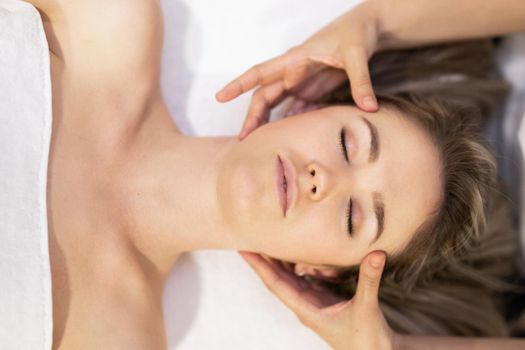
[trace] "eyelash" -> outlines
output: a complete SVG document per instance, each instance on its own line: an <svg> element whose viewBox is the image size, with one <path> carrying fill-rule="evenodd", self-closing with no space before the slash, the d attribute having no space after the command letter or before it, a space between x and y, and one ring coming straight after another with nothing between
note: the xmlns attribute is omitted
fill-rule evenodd
<svg viewBox="0 0 525 350"><path fill-rule="evenodd" d="M342 128L340 132L340 146L344 157L347 163L348 162L349 162L348 154L346 146L346 132L344 128Z"/></svg>
<svg viewBox="0 0 525 350"><path fill-rule="evenodd" d="M351 198L350 197L348 208L347 212L346 210L347 228L350 236L354 235L353 234L352 215L353 206L353 202ZM340 146L344 157L347 163L349 163L348 154L346 146L346 133L344 128L342 128L340 132Z"/></svg>
<svg viewBox="0 0 525 350"><path fill-rule="evenodd" d="M348 209L346 213L347 225L348 231L351 237L353 234L353 227L352 220L353 202L351 198L350 200Z"/></svg>

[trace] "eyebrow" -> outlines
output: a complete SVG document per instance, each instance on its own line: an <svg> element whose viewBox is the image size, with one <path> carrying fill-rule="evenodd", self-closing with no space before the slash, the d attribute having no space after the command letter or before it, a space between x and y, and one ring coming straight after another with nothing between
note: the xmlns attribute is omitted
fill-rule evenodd
<svg viewBox="0 0 525 350"><path fill-rule="evenodd" d="M369 159L369 163L376 162L379 157L380 151L380 147L378 133L376 126L370 122L367 118L366 118L362 116L361 117L368 127L370 134L370 146Z"/></svg>
<svg viewBox="0 0 525 350"><path fill-rule="evenodd" d="M375 238L371 241L370 245L376 242L380 237L384 231L385 213L384 197L381 193L375 192L373 194L373 200L374 212L376 217L377 225L377 230ZM379 157L380 151L380 147L379 140L378 131L375 125L370 122L367 118L361 116L361 117L368 127L370 134L370 142L369 163L376 162Z"/></svg>
<svg viewBox="0 0 525 350"><path fill-rule="evenodd" d="M381 193L375 192L373 193L374 211L378 226L376 234L376 236L370 244L372 244L376 242L380 237L384 230L385 212L385 208L383 195Z"/></svg>

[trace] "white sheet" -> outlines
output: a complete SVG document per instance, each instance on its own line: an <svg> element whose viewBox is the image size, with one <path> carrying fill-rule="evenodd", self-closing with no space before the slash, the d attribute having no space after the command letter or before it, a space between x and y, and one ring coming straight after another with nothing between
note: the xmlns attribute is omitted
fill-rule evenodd
<svg viewBox="0 0 525 350"><path fill-rule="evenodd" d="M48 254L46 196L48 150L51 131L51 95L48 48L38 11L28 4L9 0L0 0L0 349L13 350L50 349L52 338L52 316L51 283Z"/></svg>
<svg viewBox="0 0 525 350"><path fill-rule="evenodd" d="M214 1L196 0L164 0L163 4L165 15L165 49L163 59L163 90L171 113L183 132L192 135L236 135L240 129L249 100L249 94L227 105L217 104L214 99L215 92L229 80L254 64L274 56L301 42L324 25L353 6L358 1L340 0L323 1L303 0L275 0L253 1L231 0ZM167 287L164 303L169 349L287 349L329 349L319 337L301 325L292 313L270 294L240 258L234 252L199 252L181 259L172 274Z"/></svg>

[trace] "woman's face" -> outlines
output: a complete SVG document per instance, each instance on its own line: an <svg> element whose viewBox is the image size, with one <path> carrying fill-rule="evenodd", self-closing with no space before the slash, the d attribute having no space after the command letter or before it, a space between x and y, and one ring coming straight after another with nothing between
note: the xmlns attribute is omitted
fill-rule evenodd
<svg viewBox="0 0 525 350"><path fill-rule="evenodd" d="M283 260L315 266L345 266L358 264L367 253L373 250L383 250L390 254L403 249L417 230L438 208L441 201L441 166L438 151L424 131L409 118L389 109L382 108L378 113L369 114L351 106L334 106L267 124L254 131L230 152L220 172L219 189L221 209L242 247Z"/></svg>

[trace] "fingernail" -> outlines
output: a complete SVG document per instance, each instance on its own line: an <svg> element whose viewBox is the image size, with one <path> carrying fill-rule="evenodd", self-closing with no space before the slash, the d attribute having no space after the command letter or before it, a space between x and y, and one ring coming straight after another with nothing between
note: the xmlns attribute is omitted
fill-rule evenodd
<svg viewBox="0 0 525 350"><path fill-rule="evenodd" d="M381 268L384 262L384 258L380 255L378 254L374 254L370 259L370 265L374 268Z"/></svg>
<svg viewBox="0 0 525 350"><path fill-rule="evenodd" d="M377 108L377 103L375 98L371 96L367 96L363 98L363 105L368 109L373 109Z"/></svg>
<svg viewBox="0 0 525 350"><path fill-rule="evenodd" d="M224 87L216 94L216 96L217 100L222 101L228 100L230 97L230 90L229 92L230 86L228 85Z"/></svg>
<svg viewBox="0 0 525 350"><path fill-rule="evenodd" d="M223 90L219 90L221 91L218 91L215 95L216 100L221 101L222 101Z"/></svg>

